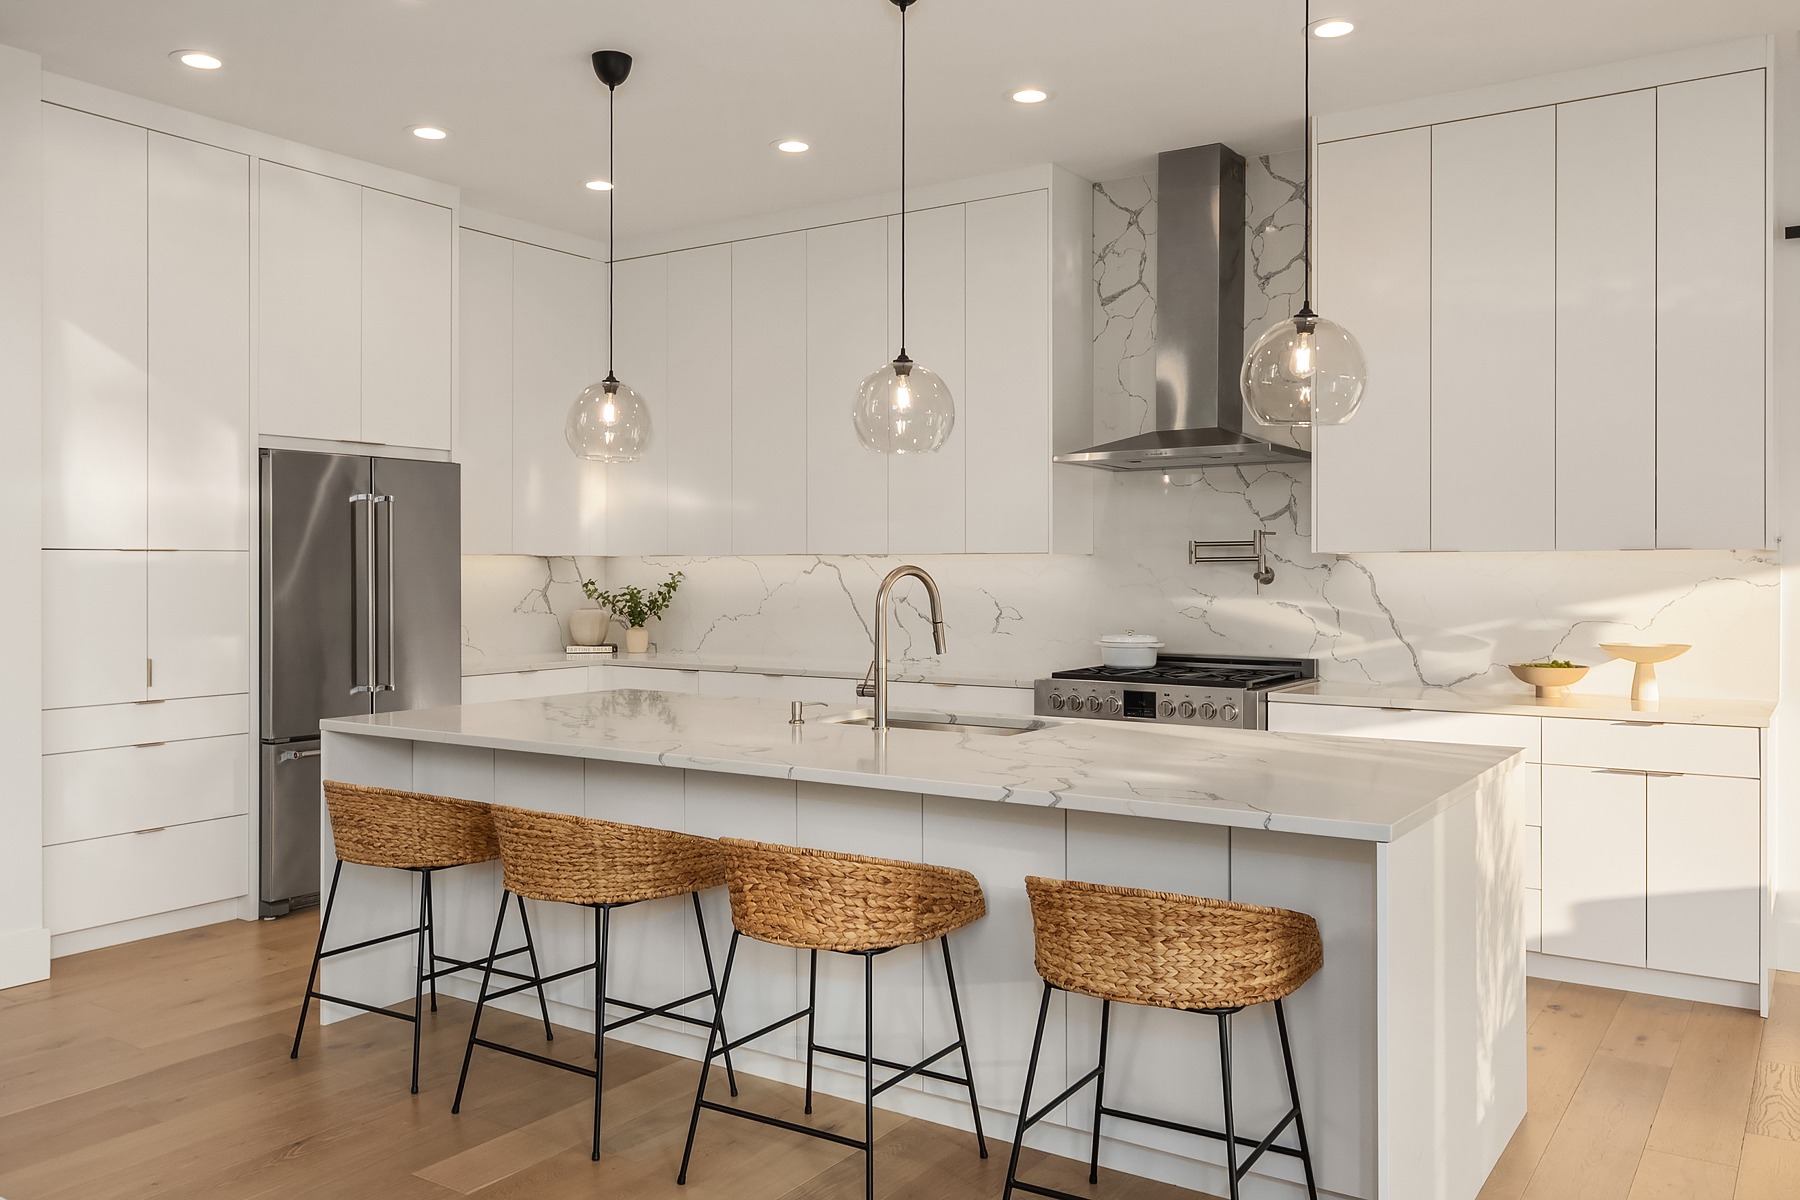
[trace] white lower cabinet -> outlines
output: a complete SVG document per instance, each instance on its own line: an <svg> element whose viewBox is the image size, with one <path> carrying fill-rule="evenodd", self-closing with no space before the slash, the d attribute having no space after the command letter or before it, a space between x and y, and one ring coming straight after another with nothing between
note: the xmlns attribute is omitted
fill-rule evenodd
<svg viewBox="0 0 1800 1200"><path fill-rule="evenodd" d="M589 669L590 690L643 689L678 693L697 694L701 692L701 677L704 673L697 670L639 667L621 667L609 665L598 665Z"/></svg>
<svg viewBox="0 0 1800 1200"><path fill-rule="evenodd" d="M705 672L699 676L699 694L711 696L815 702L837 705L858 703L855 691L857 680L834 677L791 675L774 675L746 672ZM618 669L614 675L625 675L625 669Z"/></svg>
<svg viewBox="0 0 1800 1200"><path fill-rule="evenodd" d="M1755 983L1760 969L1760 785L1756 780L1685 775L1648 778L1647 903L1647 965L1654 969Z"/></svg>
<svg viewBox="0 0 1800 1200"><path fill-rule="evenodd" d="M239 735L170 742L159 742L47 756L43 760L44 844L48 846L245 814L249 795L249 747L246 737Z"/></svg>
<svg viewBox="0 0 1800 1200"><path fill-rule="evenodd" d="M1552 766L1544 768L1543 885L1545 954L1639 967L1645 966L1646 824L1644 774L1616 770Z"/></svg>
<svg viewBox="0 0 1800 1200"><path fill-rule="evenodd" d="M589 669L583 666L466 676L463 680L462 703L468 704L572 694L589 691Z"/></svg>
<svg viewBox="0 0 1800 1200"><path fill-rule="evenodd" d="M44 848L44 919L52 934L64 934L239 897L248 892L248 816L229 817L72 842Z"/></svg>
<svg viewBox="0 0 1800 1200"><path fill-rule="evenodd" d="M889 685L889 700L896 708L914 708L962 713L980 713L1021 716L1031 716L1036 702L1033 689L960 684L945 684L922 682L896 682Z"/></svg>

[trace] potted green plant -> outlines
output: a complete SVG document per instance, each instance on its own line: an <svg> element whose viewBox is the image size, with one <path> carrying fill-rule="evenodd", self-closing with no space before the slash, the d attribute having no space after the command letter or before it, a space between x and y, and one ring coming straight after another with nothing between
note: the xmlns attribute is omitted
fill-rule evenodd
<svg viewBox="0 0 1800 1200"><path fill-rule="evenodd" d="M624 648L627 653L639 654L647 652L649 644L647 625L649 620L660 618L668 609L684 577L683 571L675 571L661 584L650 590L630 584L611 591L600 589L594 579L583 581L583 590L590 600L628 624Z"/></svg>

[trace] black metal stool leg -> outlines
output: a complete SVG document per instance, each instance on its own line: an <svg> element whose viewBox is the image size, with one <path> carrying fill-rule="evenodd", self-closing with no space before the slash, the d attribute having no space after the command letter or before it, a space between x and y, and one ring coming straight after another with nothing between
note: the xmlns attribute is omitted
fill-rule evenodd
<svg viewBox="0 0 1800 1200"><path fill-rule="evenodd" d="M1229 1176L1229 1200L1240 1200L1240 1190L1233 1099L1230 1012L1218 1013L1223 1102L1226 1163Z"/></svg>
<svg viewBox="0 0 1800 1200"><path fill-rule="evenodd" d="M482 979L457 1088L452 1107L452 1114L459 1113L472 1059L492 972L494 959L497 954L511 892L503 891L489 953L485 961Z"/></svg>
<svg viewBox="0 0 1800 1200"><path fill-rule="evenodd" d="M1317 1200L1318 1194L1314 1177L1313 1166L1301 1111L1301 1105L1282 999L1276 999L1274 1003L1291 1100L1294 1111L1294 1124L1308 1192L1309 1200Z"/></svg>
<svg viewBox="0 0 1800 1200"><path fill-rule="evenodd" d="M698 892L691 893L705 966L716 1013L720 1000L717 978L714 972L714 966L700 897ZM735 1078L735 1071L730 1054L727 1049L724 1058L730 1095L736 1097L739 1093Z"/></svg>
<svg viewBox="0 0 1800 1200"><path fill-rule="evenodd" d="M816 1011L818 953L817 949L809 951L809 984L807 1012L806 1058L804 1112L810 1116L813 1112Z"/></svg>
<svg viewBox="0 0 1800 1200"><path fill-rule="evenodd" d="M981 1158L985 1159L989 1157L973 1075L972 1062L965 1030L947 935L940 939L945 966L947 983L956 1030L965 1072L975 1131Z"/></svg>
<svg viewBox="0 0 1800 1200"><path fill-rule="evenodd" d="M434 1013L438 1011L437 967L438 959L435 948L435 909L432 888L433 868L425 868L423 872L423 897L426 916L427 946L426 962L429 968L430 1002L430 1010Z"/></svg>
<svg viewBox="0 0 1800 1200"><path fill-rule="evenodd" d="M728 949L727 957L718 992L718 1001L697 1088L695 1102L677 1180L678 1185L685 1185L706 1086L715 1045L723 1043L723 1013L740 934L734 930Z"/></svg>
<svg viewBox="0 0 1800 1200"><path fill-rule="evenodd" d="M864 952L865 966L865 1126L864 1150L865 1154L865 1200L874 1200L874 1160L875 1150L874 1061L873 1048L874 1026L873 953Z"/></svg>
<svg viewBox="0 0 1800 1200"><path fill-rule="evenodd" d="M429 875L427 874L421 888L418 927L416 938L417 962L417 975L415 983L415 1001L413 1019L413 1040L411 1094L417 1094L419 1090L418 1084L423 1010L423 996L427 976L426 951L429 931L427 922L429 907Z"/></svg>
<svg viewBox="0 0 1800 1200"><path fill-rule="evenodd" d="M1096 1076L1089 1180L1090 1184L1097 1183L1105 1075L1110 1017L1110 1000L1103 1000Z"/></svg>
<svg viewBox="0 0 1800 1200"><path fill-rule="evenodd" d="M600 1146L603 1078L604 1074L604 1030L606 1014L606 984L607 964L610 936L610 906L602 905L595 908L596 959L595 972L595 1042L594 1095L592 1161L598 1161L601 1155Z"/></svg>
<svg viewBox="0 0 1800 1200"><path fill-rule="evenodd" d="M1053 988L1047 981L1044 986L1038 1019L1023 1092L1019 1108L1019 1125L1014 1137L1003 1196L1003 1200L1011 1200L1017 1181L1017 1170L1030 1110L1030 1103L1041 1051Z"/></svg>
<svg viewBox="0 0 1800 1200"><path fill-rule="evenodd" d="M537 958L523 896L515 896L525 939L525 946L540 1005L547 1041L554 1040L554 1035L547 1008L547 1001L541 980L542 973Z"/></svg>
<svg viewBox="0 0 1800 1200"><path fill-rule="evenodd" d="M335 865L327 900L321 916L319 932L294 1040L290 1055L290 1059L297 1059L303 1032L317 980L327 930L343 865L341 859Z"/></svg>

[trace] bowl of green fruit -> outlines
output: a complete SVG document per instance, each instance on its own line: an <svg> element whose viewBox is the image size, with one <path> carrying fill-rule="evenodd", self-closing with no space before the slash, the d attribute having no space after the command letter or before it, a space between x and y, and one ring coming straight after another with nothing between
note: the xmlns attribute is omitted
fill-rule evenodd
<svg viewBox="0 0 1800 1200"><path fill-rule="evenodd" d="M1534 687L1538 699L1558 699L1566 695L1568 688L1582 679L1591 668L1564 660L1545 660L1537 662L1518 664L1509 664L1509 669L1516 678Z"/></svg>

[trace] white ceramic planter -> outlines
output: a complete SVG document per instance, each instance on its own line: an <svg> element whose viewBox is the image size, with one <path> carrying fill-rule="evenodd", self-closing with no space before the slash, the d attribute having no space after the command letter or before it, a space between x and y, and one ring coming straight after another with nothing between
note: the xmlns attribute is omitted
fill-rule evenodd
<svg viewBox="0 0 1800 1200"><path fill-rule="evenodd" d="M595 607L576 609L569 616L569 632L572 643L581 646L597 646L603 644L610 621L610 615L606 610Z"/></svg>
<svg viewBox="0 0 1800 1200"><path fill-rule="evenodd" d="M647 653L649 648L649 634L646 627L628 627L625 636L624 648L626 653L637 654Z"/></svg>

